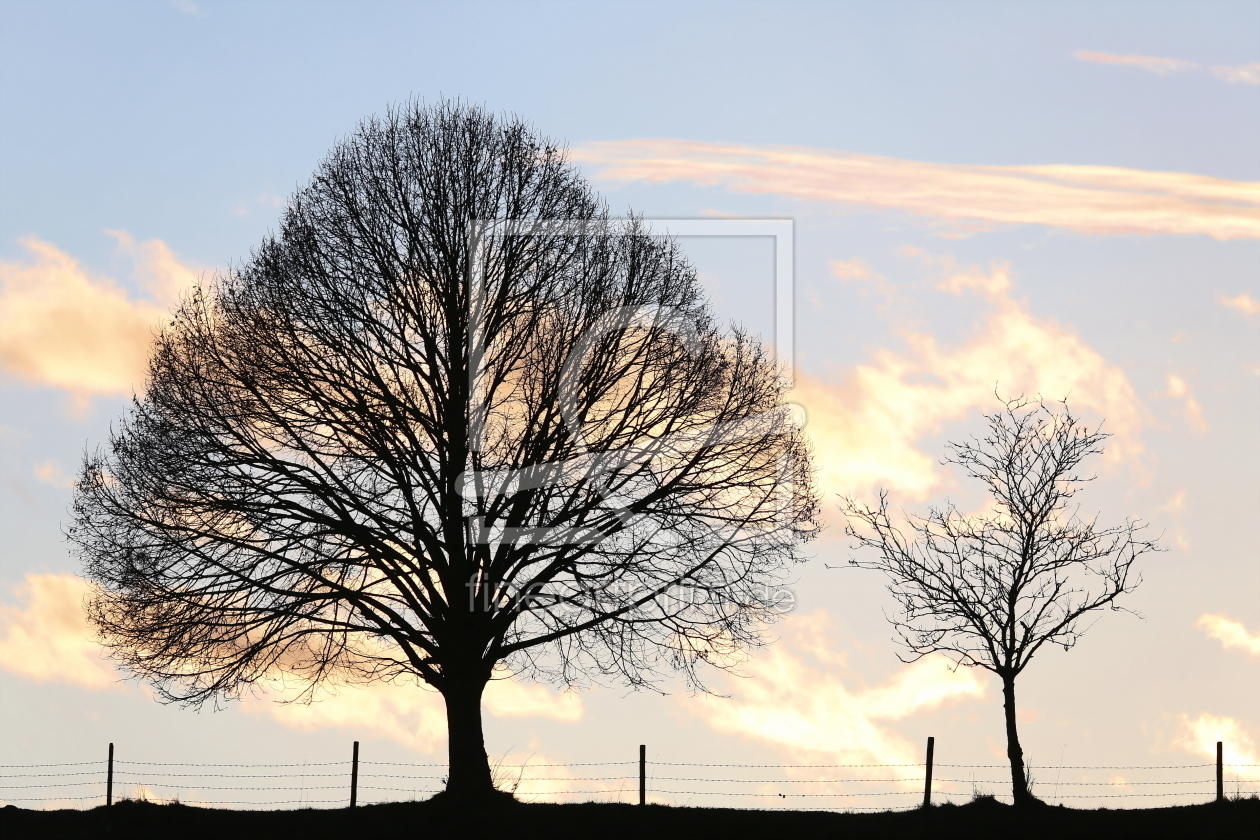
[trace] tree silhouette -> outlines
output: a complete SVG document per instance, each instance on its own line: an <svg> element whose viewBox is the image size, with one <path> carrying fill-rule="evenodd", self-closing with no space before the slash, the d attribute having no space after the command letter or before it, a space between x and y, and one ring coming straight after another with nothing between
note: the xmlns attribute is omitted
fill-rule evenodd
<svg viewBox="0 0 1260 840"><path fill-rule="evenodd" d="M884 572L902 614L892 621L912 660L941 651L963 666L979 666L996 674L1002 681L1006 733L1014 802L1019 806L1033 802L1016 725L1015 681L1037 651L1048 643L1069 650L1087 628L1081 625L1087 615L1106 606L1119 610L1114 601L1141 581L1130 572L1138 556L1158 549L1156 543L1138 538L1144 524L1128 519L1124 525L1099 529L1095 519L1081 520L1070 503L1085 479L1077 470L1084 459L1103 452L1104 432L1084 426L1063 403L1062 413L1021 399L1005 402L1005 410L986 416L990 432L981 440L948 444L945 460L986 485L993 503L991 513L969 517L949 503L924 517L908 516L909 539L890 519L887 493L881 491L876 508L845 497L842 507L855 549L872 549L876 559L852 558L852 565Z"/></svg>
<svg viewBox="0 0 1260 840"><path fill-rule="evenodd" d="M87 455L77 487L71 538L96 589L88 613L114 657L170 701L193 705L238 696L252 684L278 677L301 679L308 701L319 684L419 679L445 699L449 739L449 796L485 796L493 790L482 733L481 697L488 680L510 674L571 685L608 676L645 686L673 668L699 686L698 663L722 664L760 640L760 629L780 611L782 575L817 528L808 450L782 399L787 382L755 339L716 328L692 270L675 244L636 220L616 222L556 146L522 123L449 101L433 108L413 103L367 121L332 151L249 260L188 295L155 341L145 388L102 451Z"/></svg>

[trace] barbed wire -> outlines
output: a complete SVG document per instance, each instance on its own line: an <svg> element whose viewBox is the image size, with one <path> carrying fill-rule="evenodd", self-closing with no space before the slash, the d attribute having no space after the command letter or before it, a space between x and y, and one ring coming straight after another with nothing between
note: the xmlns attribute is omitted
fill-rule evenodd
<svg viewBox="0 0 1260 840"><path fill-rule="evenodd" d="M202 800L198 795L184 804L203 806L312 806L348 803L348 796L335 799L309 799L304 794L346 789L347 784L307 784L349 776L352 761L285 763L209 763L114 760L120 775L114 779L115 790L138 788L137 800L178 801L181 792L302 793L298 800ZM771 807L775 800L814 802L896 797L919 799L919 790L855 790L842 786L840 790L799 792L798 786L901 785L922 783L916 775L870 778L748 778L659 776L651 773L648 785L679 781L697 786L742 785L773 785L787 790L679 790L648 787L652 798L717 797L765 800L760 807ZM597 797L611 801L633 793L638 775L593 776L530 776L530 772L558 768L617 768L637 766L637 761L497 764L495 770L521 771L513 792L524 798ZM1056 781L1054 800L1203 797L1215 777L1144 781ZM0 770L47 770L66 767L62 771L0 773L0 780L31 783L0 784L0 792L58 791L73 787L102 787L106 760L95 761L0 765ZM371 768L447 768L443 763L359 761L359 792L427 796L439 792L417 785L405 787L388 786L388 781L430 783L447 777L441 775L376 772ZM927 769L925 763L881 764L750 764L652 761L648 768L681 768L811 770ZM1214 763L1170 765L1064 765L1051 769L1075 771L1117 770L1151 772L1214 768ZM0 801L16 803L39 802L46 803L101 802L106 797L99 793L91 796L60 795L0 797ZM961 784L982 785L1004 785L1009 779L937 777L933 783L943 786ZM288 780L289 785L204 785L203 780L229 780L245 781ZM602 787L561 790L531 790L535 785L596 783ZM933 764L936 769L1008 769L1007 765ZM1238 778L1229 780L1237 793L1251 792L1260 779ZM1221 762L1221 768L1238 775L1259 765L1255 763ZM842 811L901 810L895 807L845 805ZM1100 787L1107 790L1058 794L1058 788ZM938 789L939 801L948 802L964 794ZM189 772L201 770L286 770L290 772ZM178 791L174 798L159 797L155 791ZM374 804L397 800L384 799L373 802L363 799L361 804ZM612 789L603 785L611 782L624 783ZM69 778L75 781L35 781Z"/></svg>
<svg viewBox="0 0 1260 840"><path fill-rule="evenodd" d="M100 776L100 771L75 771L77 772L65 773L31 774L0 774L0 778L39 778L44 777L63 778L69 776L89 775L96 776Z"/></svg>
<svg viewBox="0 0 1260 840"><path fill-rule="evenodd" d="M11 765L0 765L0 768L8 769L21 768L55 767L62 766L76 766L103 765L107 764L107 759L95 760L97 761L63 763L43 764Z"/></svg>
<svg viewBox="0 0 1260 840"><path fill-rule="evenodd" d="M701 791L684 791L651 789L650 793L659 794L725 796L777 797L788 798L807 797L811 798L826 797L839 798L877 796L922 796L912 791L898 791L851 793L782 793L778 792L764 793L741 792Z"/></svg>
<svg viewBox="0 0 1260 840"><path fill-rule="evenodd" d="M383 762L360 760L360 766L369 765L392 766L427 767L446 767L446 764L436 763L413 763L391 762Z"/></svg>
<svg viewBox="0 0 1260 840"><path fill-rule="evenodd" d="M886 768L905 767L926 768L924 763L886 764L732 764L652 761L647 763L656 766L813 769L818 768ZM351 765L351 761L268 764L231 764L176 762L149 762L115 759L115 765L165 766L172 767L230 767L253 768L340 766ZM1131 769L1144 770L1185 769L1214 767L1215 763L1182 765L1061 765L1052 769ZM617 766L638 765L636 761L587 762L508 765L500 764L494 766L507 769L596 766ZM40 768L44 767L106 765L107 761L103 760L49 764L24 764L0 765L0 769ZM361 760L360 765L427 767L446 767L445 763L414 763L369 761ZM1009 769L1009 764L991 765L933 763L934 767L989 769ZM1257 767L1258 763L1223 763L1223 767Z"/></svg>
<svg viewBox="0 0 1260 840"><path fill-rule="evenodd" d="M1060 795L1055 798L1060 799L1077 798L1088 799L1132 798L1135 797L1158 797L1174 795L1203 795L1195 792L1186 792L1182 794L1173 793L1142 793L1120 794L1092 794Z"/></svg>
<svg viewBox="0 0 1260 840"><path fill-rule="evenodd" d="M160 777L167 778L294 778L294 774L234 774L192 773L162 773ZM84 772L63 774L18 774L0 775L0 778L20 778L61 777L73 775L99 775L99 771L95 773ZM304 773L299 775L309 778L328 777L341 777L349 775L349 771L342 773Z"/></svg>
<svg viewBox="0 0 1260 840"><path fill-rule="evenodd" d="M794 769L827 768L881 768L904 767L926 768L926 763L892 764L724 764L652 761L648 764L660 766L760 768L790 768ZM1076 766L1064 765L1060 767L1056 765L1054 769L1184 769L1215 767L1214 763L1185 765L1134 765L1130 766L1112 765L1086 765ZM955 764L938 763L934 762L933 767L985 769L1009 769L1009 764L987 765ZM1231 767L1258 766L1255 764L1226 764ZM558 765L562 766L578 766L576 765Z"/></svg>
<svg viewBox="0 0 1260 840"><path fill-rule="evenodd" d="M897 764L724 764L652 761L647 763L656 766L705 767L750 768L789 768L800 769L823 768L861 768L910 767L926 768L925 763ZM965 766L988 767L991 765L966 765ZM938 763L933 766L946 766Z"/></svg>
<svg viewBox="0 0 1260 840"><path fill-rule="evenodd" d="M257 768L288 767L313 767L343 765L351 765L352 761L319 762L284 764L213 764L146 762L123 760L115 760L115 765L128 764L146 766L200 767L234 767ZM446 766L444 765L424 765L428 766ZM367 762L360 762L361 765Z"/></svg>
<svg viewBox="0 0 1260 840"><path fill-rule="evenodd" d="M55 801L53 802L70 801L80 801L103 800L105 797L104 793L99 795L87 797L41 797L25 798L5 797L3 801L10 802L37 801L42 802Z"/></svg>
<svg viewBox="0 0 1260 840"><path fill-rule="evenodd" d="M543 764L532 763L520 765L495 764L496 768L507 769L565 767L598 766L638 765L638 761L622 761L620 762L588 762L584 763L578 762L566 764L557 764L553 763ZM360 766L369 765L426 767L446 767L446 764L419 764L392 762L360 761Z"/></svg>

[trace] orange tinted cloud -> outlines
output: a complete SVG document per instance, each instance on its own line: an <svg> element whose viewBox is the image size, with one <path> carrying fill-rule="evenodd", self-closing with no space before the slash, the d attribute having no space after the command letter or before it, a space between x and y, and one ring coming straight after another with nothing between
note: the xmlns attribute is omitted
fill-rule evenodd
<svg viewBox="0 0 1260 840"><path fill-rule="evenodd" d="M1222 294L1218 295L1218 299L1221 304L1229 308L1233 309L1246 315L1251 315L1260 314L1260 303L1246 293L1241 293L1235 297L1230 298Z"/></svg>
<svg viewBox="0 0 1260 840"><path fill-rule="evenodd" d="M535 740L526 751L513 750L491 764L492 777L498 789L513 792L518 799L533 802L612 801L637 802L638 790L637 770L623 770L605 766L595 767L575 765L565 766L558 760L539 751ZM662 799L649 789L648 802L656 802Z"/></svg>
<svg viewBox="0 0 1260 840"><path fill-rule="evenodd" d="M1260 85L1260 62L1235 66L1219 66L1212 68L1213 75L1229 83L1239 84Z"/></svg>
<svg viewBox="0 0 1260 840"><path fill-rule="evenodd" d="M1168 389L1164 395L1183 402L1185 418L1191 429L1197 432L1207 431L1207 425L1204 419L1202 408L1193 395L1188 384L1180 377L1174 374L1168 374Z"/></svg>
<svg viewBox="0 0 1260 840"><path fill-rule="evenodd" d="M917 441L974 412L993 410L995 386L1003 395L1040 395L1050 400L1069 397L1072 408L1106 418L1106 429L1116 435L1109 443L1106 457L1114 461L1139 454L1143 409L1125 372L1110 364L1071 330L1049 319L1039 319L1011 296L1009 265L995 264L988 270L960 267L947 258L928 257L924 260L944 269L937 288L959 294L976 294L984 308L969 340L956 347L942 347L929 332L903 332L906 352L878 349L869 362L855 366L840 381L825 381L798 371L791 399L805 407L809 419L805 428L815 448L819 482L827 497L838 493L866 495L883 486L903 498L926 499L937 490L944 476L936 460L940 453L920 451Z"/></svg>
<svg viewBox="0 0 1260 840"><path fill-rule="evenodd" d="M539 717L568 722L576 722L584 716L584 705L579 695L571 691L560 692L542 684L525 684L509 679L496 679L488 685L483 700L485 709L497 717L503 718L524 717Z"/></svg>
<svg viewBox="0 0 1260 840"><path fill-rule="evenodd" d="M829 264L831 274L843 284L857 283L862 287L864 296L869 292L873 292L883 298L886 303L891 303L897 298L896 288L883 276L873 271L867 263L859 258L848 261L833 260Z"/></svg>
<svg viewBox="0 0 1260 840"><path fill-rule="evenodd" d="M1196 69L1198 65L1192 62L1179 59L1139 55L1119 55L1096 51L1077 50L1074 54L1075 59L1087 62L1132 67L1159 75L1164 75Z"/></svg>
<svg viewBox="0 0 1260 840"><path fill-rule="evenodd" d="M191 0L171 0L170 5L177 10L185 14L196 17L204 17L205 13Z"/></svg>
<svg viewBox="0 0 1260 840"><path fill-rule="evenodd" d="M33 473L40 482L63 489L72 487L75 479L65 471L58 460L50 460L36 466Z"/></svg>
<svg viewBox="0 0 1260 840"><path fill-rule="evenodd" d="M1216 742L1223 742L1223 762L1228 765L1255 765L1260 754L1257 750L1253 731L1243 723L1233 718L1203 713L1194 718L1184 714L1179 716L1177 731L1173 738L1173 746L1186 752L1214 760L1216 752ZM1255 767L1240 768L1240 770L1249 771Z"/></svg>
<svg viewBox="0 0 1260 840"><path fill-rule="evenodd" d="M1260 659L1260 634L1251 634L1242 623L1217 614L1203 614L1196 624L1213 638L1219 640L1226 649L1238 648L1254 659Z"/></svg>
<svg viewBox="0 0 1260 840"><path fill-rule="evenodd" d="M593 166L607 180L683 181L722 185L741 192L779 194L796 198L899 210L960 225L978 219L988 225L1035 224L1063 227L1090 234L1206 234L1219 239L1260 238L1260 183L1231 181L1193 174L1146 171L1094 166L985 166L926 163L820 149L707 143L665 139L642 139L587 144L572 151L573 159Z"/></svg>
<svg viewBox="0 0 1260 840"><path fill-rule="evenodd" d="M84 579L68 574L27 574L24 583L16 586L16 595L26 604L22 608L0 603L0 668L41 682L59 681L96 689L117 685L120 677L110 663L104 659L101 647L89 629L83 609L83 602L90 586Z"/></svg>
<svg viewBox="0 0 1260 840"><path fill-rule="evenodd" d="M443 701L437 693L414 684L378 683L366 686L341 687L335 690L318 692L313 703L291 702L300 692L300 688L271 686L242 699L242 707L251 714L269 716L284 726L304 730L347 728L382 736L420 752L437 752L446 742L446 721Z"/></svg>
<svg viewBox="0 0 1260 840"><path fill-rule="evenodd" d="M16 591L24 606L0 605L0 668L41 682L55 680L94 689L122 686L120 674L106 658L87 623L82 604L91 587L83 578L67 574L29 574ZM301 729L348 727L371 731L421 751L432 751L446 742L445 706L436 692L413 683L377 683L365 686L342 686L318 691L316 703L288 703L301 693L301 685L261 684L241 701L248 712L269 715L284 725ZM535 717L570 722L581 719L585 708L579 696L536 684L523 684L500 678L490 683L483 698L483 709L496 717Z"/></svg>
<svg viewBox="0 0 1260 840"><path fill-rule="evenodd" d="M436 691L415 682L404 681L338 687L317 692L315 701L308 704L285 702L299 695L301 687L272 685L242 700L246 709L255 714L266 714L286 726L301 729L347 728L370 731L422 752L436 752L446 744L446 721L444 701ZM584 707L580 697L570 692L559 692L539 684L522 684L506 679L496 679L489 684L483 697L483 710L497 717L535 717L571 722L582 719Z"/></svg>
<svg viewBox="0 0 1260 840"><path fill-rule="evenodd" d="M136 243L126 233L112 232L120 247L134 260L136 279L148 292L147 299L136 299L110 278L91 274L69 255L50 244L29 236L21 241L28 258L21 262L0 262L0 372L34 384L64 389L81 402L98 395L126 395L142 383L149 349L154 333L182 291L196 282L196 274L176 259L167 246L159 241Z"/></svg>
<svg viewBox="0 0 1260 840"><path fill-rule="evenodd" d="M1172 538L1183 551L1189 551L1190 544L1186 536L1184 527L1180 519L1186 508L1186 501L1187 495L1184 488L1180 488L1168 502L1157 510L1169 513L1173 518L1175 523L1172 529Z"/></svg>
<svg viewBox="0 0 1260 840"><path fill-rule="evenodd" d="M712 728L781 747L804 763L825 759L828 764L913 764L920 760L919 749L885 724L950 703L984 696L984 675L973 669L952 670L950 661L934 654L902 669L882 685L856 689L839 642L833 637L826 612L790 617L780 626L782 641L760 652L746 668L749 679L727 679L722 688L730 697L703 695L688 701L688 707ZM908 779L921 780L921 767L872 768L878 774L892 773Z"/></svg>

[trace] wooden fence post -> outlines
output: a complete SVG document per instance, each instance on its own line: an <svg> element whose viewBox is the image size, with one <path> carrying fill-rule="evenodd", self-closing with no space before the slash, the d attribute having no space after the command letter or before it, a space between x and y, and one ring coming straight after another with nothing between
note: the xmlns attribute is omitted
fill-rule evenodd
<svg viewBox="0 0 1260 840"><path fill-rule="evenodd" d="M359 742L354 740L353 744L352 767L350 801L350 807L355 808L357 804L357 788L358 776L359 754Z"/></svg>
<svg viewBox="0 0 1260 840"><path fill-rule="evenodd" d="M933 770L934 742L934 737L929 736L927 741L926 760L925 786L923 804L924 809L930 807L931 801L932 774Z"/></svg>
<svg viewBox="0 0 1260 840"><path fill-rule="evenodd" d="M112 793L114 769L114 744L111 742L108 749L107 782L106 803L107 807L112 807Z"/></svg>
<svg viewBox="0 0 1260 840"><path fill-rule="evenodd" d="M1216 744L1216 801L1220 803L1224 799L1223 776L1223 742L1219 741Z"/></svg>
<svg viewBox="0 0 1260 840"><path fill-rule="evenodd" d="M646 745L641 744L639 750L639 805L642 806L646 804Z"/></svg>

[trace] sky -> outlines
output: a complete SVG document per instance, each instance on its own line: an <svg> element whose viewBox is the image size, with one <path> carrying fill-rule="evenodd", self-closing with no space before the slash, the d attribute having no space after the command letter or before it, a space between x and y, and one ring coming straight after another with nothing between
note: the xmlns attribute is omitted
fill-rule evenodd
<svg viewBox="0 0 1260 840"><path fill-rule="evenodd" d="M979 432L998 392L1061 399L1112 434L1081 507L1105 524L1142 518L1167 550L1142 561L1143 583L1118 612L1103 614L1073 651L1041 651L1018 682L1021 735L1041 795L1080 805L1131 806L1206 798L1216 740L1225 741L1230 780L1256 778L1260 731L1260 558L1254 536L1260 486L1260 4L1241 2L452 3L0 2L0 764L99 761L111 741L125 760L197 764L316 764L346 760L356 739L366 760L421 765L445 761L444 725L439 698L413 685L341 691L307 707L272 686L218 711L165 707L103 659L82 618L83 580L63 538L74 472L84 453L102 445L140 380L151 331L195 279L246 260L323 156L362 119L403 101L455 98L524 119L560 142L614 211L661 219L791 219L794 390L816 453L826 529L794 573L797 606L735 675L710 674L710 696L667 681L661 694L609 684L575 692L517 681L496 682L486 700L487 748L502 780L534 798L623 797L634 785L600 762L632 762L647 744L655 801L757 807L911 806L921 769L818 766L915 764L933 735L943 796L1006 792L1000 686L984 671L952 671L938 658L902 664L885 615L894 609L879 574L851 569L837 497L888 491L899 509L922 512L949 499L966 511L984 504L978 488L939 463L946 443ZM719 316L775 341L775 240L765 237L680 237ZM223 802L207 780L167 781L150 794ZM35 806L80 803L43 787L1 799ZM412 794L375 789L368 801ZM782 765L757 770L690 765ZM300 801L321 801L302 780Z"/></svg>

